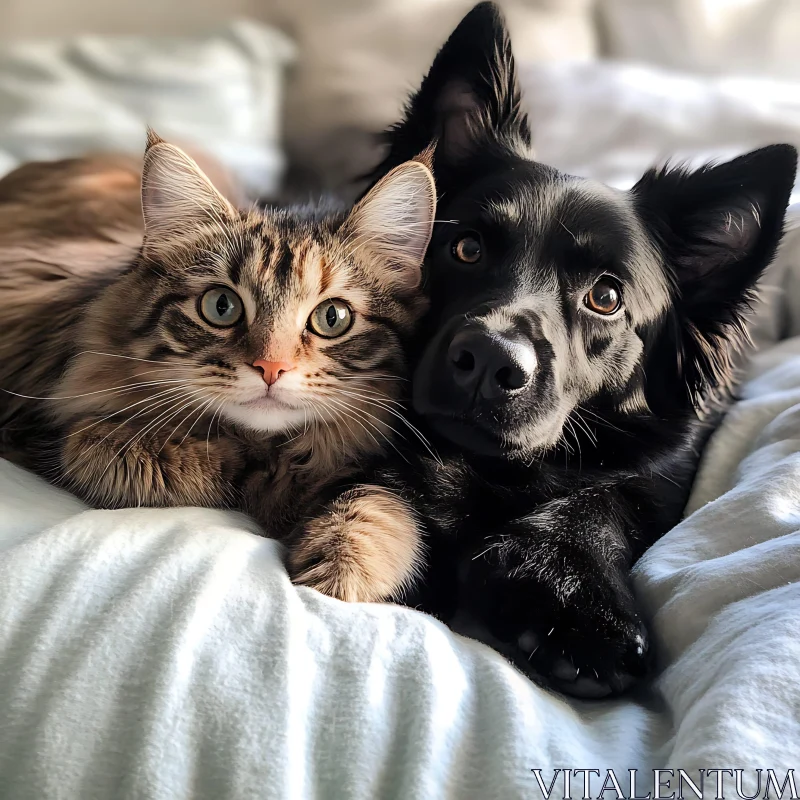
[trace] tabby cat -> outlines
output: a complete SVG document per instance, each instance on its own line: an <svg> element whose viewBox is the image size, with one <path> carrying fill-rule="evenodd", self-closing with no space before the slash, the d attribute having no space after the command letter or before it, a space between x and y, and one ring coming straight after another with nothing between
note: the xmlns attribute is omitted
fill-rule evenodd
<svg viewBox="0 0 800 800"><path fill-rule="evenodd" d="M274 535L280 535L327 480L384 446L399 416L397 408L405 368L402 343L426 307L420 287L422 260L432 231L436 190L429 169L419 160L401 164L348 213L318 208L242 212L235 210L188 155L150 133L140 183L145 236L131 257L130 241L121 242L109 264L53 279L53 269L15 271L7 256L0 259L0 288L10 310L0 343L0 429L2 440L27 441L40 470L52 469L56 481L97 507L198 505L245 507Z"/></svg>

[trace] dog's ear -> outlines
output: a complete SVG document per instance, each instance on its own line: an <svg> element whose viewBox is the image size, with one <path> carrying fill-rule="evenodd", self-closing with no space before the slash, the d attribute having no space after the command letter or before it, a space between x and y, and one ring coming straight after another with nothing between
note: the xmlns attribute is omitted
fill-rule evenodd
<svg viewBox="0 0 800 800"><path fill-rule="evenodd" d="M459 24L436 57L418 92L408 102L403 120L391 128L386 135L390 148L388 156L371 177L376 178L395 166L412 158L435 140L437 173L442 161L453 164L463 159L486 140L502 141L516 148L530 146L531 135L527 117L521 106L521 98L508 31L500 9L493 2L484 2L475 6Z"/></svg>
<svg viewBox="0 0 800 800"><path fill-rule="evenodd" d="M696 171L669 169L649 171L632 190L638 208L660 248L673 282L679 342L680 374L695 401L718 389L727 387L732 377L731 357L746 341L745 315L753 300L755 284L774 257L782 234L785 214L795 177L798 152L790 145L777 145L763 148L719 165L708 165Z"/></svg>

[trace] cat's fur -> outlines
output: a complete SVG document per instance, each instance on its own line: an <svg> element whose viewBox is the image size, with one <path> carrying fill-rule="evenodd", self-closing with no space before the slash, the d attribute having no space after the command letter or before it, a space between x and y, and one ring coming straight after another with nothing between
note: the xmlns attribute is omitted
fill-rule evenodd
<svg viewBox="0 0 800 800"><path fill-rule="evenodd" d="M9 299L0 334L0 455L35 469L41 442L49 439L47 404L27 399L49 393L60 376L71 345L71 337L82 312L84 298L92 296L133 264L141 244L143 231L140 192L141 162L124 156L106 155L52 162L35 162L23 165L0 180L0 293Z"/></svg>
<svg viewBox="0 0 800 800"><path fill-rule="evenodd" d="M34 255L23 266L4 255L0 285L9 308L0 343L0 426L6 443L35 456L39 468L94 505L101 507L199 505L246 507L276 536L302 505L303 497L360 459L380 451L396 421L395 408L405 370L402 342L426 307L420 288L420 266L433 224L435 193L431 172L418 160L401 166L349 213L319 209L237 212L182 150L150 135L141 179L145 240L131 222L135 214L127 187L139 184L135 170L126 162L69 162L10 176L8 192L22 215L39 211L18 198L31 190L26 178L44 181L38 188L70 206L68 231L84 230L72 243L79 268L70 272L51 262L40 268L48 249L38 240L20 241ZM213 327L199 314L200 299L211 286L234 290L245 308L242 322L227 328ZM311 331L307 320L320 302L341 298L352 310L352 325L338 338L324 338ZM269 387L259 360L288 366ZM407 571L414 553L396 553ZM106 228L121 230L120 241L110 241ZM92 263L92 249L103 255ZM105 188L113 205L104 205Z"/></svg>

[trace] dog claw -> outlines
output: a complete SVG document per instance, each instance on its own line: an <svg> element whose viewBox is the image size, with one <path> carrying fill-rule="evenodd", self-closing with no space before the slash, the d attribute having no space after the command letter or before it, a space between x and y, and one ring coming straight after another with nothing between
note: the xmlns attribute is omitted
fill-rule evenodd
<svg viewBox="0 0 800 800"><path fill-rule="evenodd" d="M523 652L530 653L535 651L539 644L539 639L532 631L524 631L518 638L518 646Z"/></svg>
<svg viewBox="0 0 800 800"><path fill-rule="evenodd" d="M563 658L559 658L554 663L551 670L553 676L560 681L569 682L573 682L578 678L579 670L570 662Z"/></svg>
<svg viewBox="0 0 800 800"><path fill-rule="evenodd" d="M608 683L601 681L597 681L588 677L580 677L564 686L559 683L556 686L569 695L581 699L599 699L604 698L612 694L614 690Z"/></svg>

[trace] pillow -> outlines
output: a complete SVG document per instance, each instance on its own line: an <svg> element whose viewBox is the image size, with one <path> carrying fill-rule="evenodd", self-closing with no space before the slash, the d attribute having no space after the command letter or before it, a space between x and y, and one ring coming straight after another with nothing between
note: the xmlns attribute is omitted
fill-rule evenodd
<svg viewBox="0 0 800 800"><path fill-rule="evenodd" d="M800 77L800 61L797 56L800 39L800 3L784 0L600 0L599 17L606 33L606 46L610 57L645 61L697 72L730 72Z"/></svg>
<svg viewBox="0 0 800 800"><path fill-rule="evenodd" d="M398 120L409 92L417 87L439 49L460 20L476 2L473 0L306 0L274 0L266 13L268 20L290 33L303 52L292 74L287 101L287 150L298 175L305 174L311 184L334 189L375 164L379 153L374 135ZM509 24L516 53L524 60L589 59L595 54L595 33L590 11L594 0L507 0L501 4Z"/></svg>
<svg viewBox="0 0 800 800"><path fill-rule="evenodd" d="M274 193L282 175L283 159L279 145L282 72L294 48L277 30L237 21L209 35L193 37L93 36L26 42L5 46L0 54L0 174L26 160L62 158L92 150L119 150L139 154L144 151L145 125L152 125L162 136L190 144L195 143L228 166L250 192L265 195Z"/></svg>
<svg viewBox="0 0 800 800"><path fill-rule="evenodd" d="M602 62L594 64L521 64L520 75L525 102L530 115L537 159L571 173L595 178L620 188L629 188L648 168L667 159L699 164L712 159L726 159L766 144L785 142L800 147L800 83L759 78L693 76L648 66Z"/></svg>

